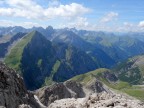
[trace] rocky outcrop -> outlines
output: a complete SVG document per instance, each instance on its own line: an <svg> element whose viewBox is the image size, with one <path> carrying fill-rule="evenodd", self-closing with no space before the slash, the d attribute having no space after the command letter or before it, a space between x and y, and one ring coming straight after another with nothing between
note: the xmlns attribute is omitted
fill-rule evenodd
<svg viewBox="0 0 144 108"><path fill-rule="evenodd" d="M110 82L114 82L118 81L118 79L115 75L115 74L108 71L104 72L103 73L103 77L109 81Z"/></svg>
<svg viewBox="0 0 144 108"><path fill-rule="evenodd" d="M103 84L100 82L96 80L94 80L94 81L86 86L82 85L81 84L74 81L67 81L63 83L58 83L51 86L44 87L40 89L36 90L35 95L38 96L38 97L41 102L42 103L46 106L48 106L52 103L57 100L69 98L75 98L75 99L79 98L83 98L90 94L95 93L99 93L104 91L109 92L104 86L103 88Z"/></svg>
<svg viewBox="0 0 144 108"><path fill-rule="evenodd" d="M125 94L121 94L116 92L112 90L97 79L93 79L95 80L89 82L85 85L81 85L81 84L74 81L69 81L62 83L58 83L54 85L46 87L44 87L36 91L36 94L42 103L49 108L144 108L144 103L138 100L128 96Z"/></svg>
<svg viewBox="0 0 144 108"><path fill-rule="evenodd" d="M81 84L74 81L66 81L64 84L68 90L71 94L71 97L78 98L86 97L84 96L87 94L84 93L83 86ZM72 96L72 94L73 94L73 95Z"/></svg>
<svg viewBox="0 0 144 108"><path fill-rule="evenodd" d="M82 88L82 85L78 83L71 81L69 81L65 83L58 83L51 86L47 86L37 90L35 93L35 95L37 95L41 102L42 103L46 106L50 105L50 104L56 100L67 98L80 98L85 96L85 94Z"/></svg>
<svg viewBox="0 0 144 108"><path fill-rule="evenodd" d="M138 100L132 99L126 96L119 94L112 93L112 94L104 92L97 94L95 93L91 95L87 96L89 97L75 99L73 98L58 100L51 104L50 104L48 108L144 108L144 103L143 103Z"/></svg>
<svg viewBox="0 0 144 108"><path fill-rule="evenodd" d="M2 63L0 63L0 106L2 106L8 108L40 108L39 104L36 101L33 94L27 91L24 85L23 80L20 76L16 74L16 73L13 69L9 68ZM23 106L25 105L29 106L30 107L25 107ZM22 105L20 104L25 104L23 105Z"/></svg>
<svg viewBox="0 0 144 108"><path fill-rule="evenodd" d="M89 83L84 86L85 88L89 90L89 94L94 93L100 93L104 91L107 92L111 92L106 88L108 87L104 87L102 83L96 79L94 79L94 80L89 82Z"/></svg>

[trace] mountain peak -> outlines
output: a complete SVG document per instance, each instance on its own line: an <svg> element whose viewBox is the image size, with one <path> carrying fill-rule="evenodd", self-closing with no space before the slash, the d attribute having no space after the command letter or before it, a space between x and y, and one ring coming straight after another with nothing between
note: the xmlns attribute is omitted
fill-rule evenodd
<svg viewBox="0 0 144 108"><path fill-rule="evenodd" d="M22 38L15 46L12 50L11 49L10 55L8 55L5 59L6 64L11 64L10 67L15 68L13 69L19 70L19 67L21 59L23 52L23 51L28 44L34 42L32 43L37 43L35 42L39 43L39 41L43 41L41 43L45 40L48 42L49 42L42 34L37 31L33 31L29 33ZM10 57L13 56L13 58ZM15 62L12 61L15 60Z"/></svg>
<svg viewBox="0 0 144 108"><path fill-rule="evenodd" d="M51 26L49 26L45 29L48 30L53 30L53 27Z"/></svg>
<svg viewBox="0 0 144 108"><path fill-rule="evenodd" d="M36 38L42 38L47 40L39 31L35 30L31 32L25 37L29 38L27 37L31 37L31 39Z"/></svg>

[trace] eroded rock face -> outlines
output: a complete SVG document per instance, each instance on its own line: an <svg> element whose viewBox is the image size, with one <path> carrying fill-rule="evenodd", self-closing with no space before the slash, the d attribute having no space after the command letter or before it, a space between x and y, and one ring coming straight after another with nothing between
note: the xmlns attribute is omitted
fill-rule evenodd
<svg viewBox="0 0 144 108"><path fill-rule="evenodd" d="M65 83L58 83L51 86L44 87L40 89L37 90L35 94L37 95L41 102L42 103L46 106L48 106L53 102L56 100L67 98L80 98L85 96L85 93L83 92L82 85L78 83L71 81L69 81Z"/></svg>
<svg viewBox="0 0 144 108"><path fill-rule="evenodd" d="M67 81L63 84L67 87L66 88L72 93L70 94L74 93L75 94L72 96L70 97L81 98L85 97L85 94L83 90L83 86L81 84L74 81Z"/></svg>
<svg viewBox="0 0 144 108"><path fill-rule="evenodd" d="M7 66L0 62L0 106L2 106L8 108L18 108L18 106L22 104L26 104L32 108L39 108L39 106L35 100L33 96L33 94L29 93L26 89L23 82L23 79L18 75L16 73L13 69L7 67Z"/></svg>
<svg viewBox="0 0 144 108"><path fill-rule="evenodd" d="M104 72L103 75L104 78L111 82L115 82L119 79L114 75L116 74L111 73L107 71L108 72Z"/></svg>
<svg viewBox="0 0 144 108"><path fill-rule="evenodd" d="M95 80L89 84L85 87L85 86L80 84L80 83L73 81L67 81L63 83L58 83L50 86L44 87L40 89L36 90L35 95L38 96L38 97L41 102L42 103L46 106L48 106L52 103L57 100L69 98L73 98L77 99L78 98L82 98L86 97L86 95L93 93L99 93L104 91L108 92L103 86L103 84L97 80Z"/></svg>
<svg viewBox="0 0 144 108"><path fill-rule="evenodd" d="M36 94L42 103L47 106L51 103L55 101L56 100L68 97L71 97L71 95L66 88L62 83L58 83L60 84L56 84L54 85L49 87L45 87L40 89L37 91L36 90Z"/></svg>
<svg viewBox="0 0 144 108"><path fill-rule="evenodd" d="M93 93L99 93L104 91L109 92L106 88L104 88L103 84L99 81L95 79L96 80L91 81L90 83L86 85L86 88L90 90L92 94Z"/></svg>

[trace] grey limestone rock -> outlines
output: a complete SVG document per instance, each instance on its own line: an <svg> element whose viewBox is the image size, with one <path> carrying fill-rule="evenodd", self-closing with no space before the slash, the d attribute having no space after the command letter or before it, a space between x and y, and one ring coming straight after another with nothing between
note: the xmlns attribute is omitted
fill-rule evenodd
<svg viewBox="0 0 144 108"><path fill-rule="evenodd" d="M39 104L36 102L34 97L32 93L28 92L26 89L22 78L18 75L16 73L14 70L8 67L4 64L0 62L0 106L2 106L8 108L18 108L18 106L22 104L26 104L32 107L33 108L39 108ZM26 108L25 106L24 108Z"/></svg>

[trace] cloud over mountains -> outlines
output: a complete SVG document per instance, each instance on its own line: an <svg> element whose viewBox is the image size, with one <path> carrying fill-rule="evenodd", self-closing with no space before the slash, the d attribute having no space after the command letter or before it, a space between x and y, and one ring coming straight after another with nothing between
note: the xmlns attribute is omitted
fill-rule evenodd
<svg viewBox="0 0 144 108"><path fill-rule="evenodd" d="M82 5L77 3L73 3L66 5L64 5L60 4L56 6L57 5L50 6L46 8L43 7L35 2L31 0L4 0L6 1L2 3L4 3L9 7L1 7L0 10L0 16L18 17L23 17L29 19L31 19L46 20L51 19L57 17L66 17L70 18L79 16L89 12L90 10L90 9L85 7ZM53 4L55 3L50 3Z"/></svg>
<svg viewBox="0 0 144 108"><path fill-rule="evenodd" d="M115 1L111 0L108 3L107 0L102 1L96 0L90 1L92 2L81 0L74 0L76 1L70 0L0 0L0 20L1 26L22 26L28 28L35 26L40 26L45 27L49 25L51 25L57 28L66 27L72 28L75 27L78 29L94 30L99 31L122 32L126 31L127 32L131 31L135 32L140 31L144 32L144 20L143 13L142 8L143 10L142 0L138 8L133 8L135 7L135 3L128 4L128 5L125 3L126 1L117 1L117 5L113 5ZM126 0L128 1L127 2L131 2L130 0Z"/></svg>

